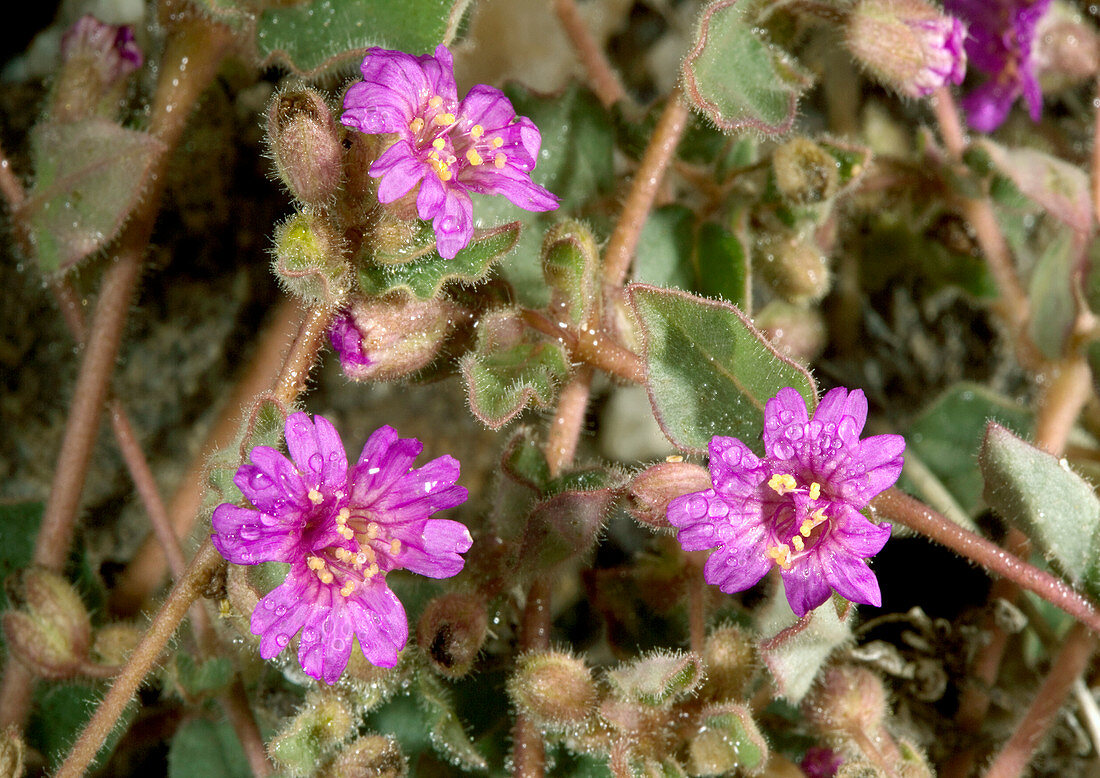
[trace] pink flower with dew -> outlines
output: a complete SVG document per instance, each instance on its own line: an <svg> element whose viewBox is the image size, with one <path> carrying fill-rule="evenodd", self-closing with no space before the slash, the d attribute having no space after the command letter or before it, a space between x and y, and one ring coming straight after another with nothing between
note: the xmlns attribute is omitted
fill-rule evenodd
<svg viewBox="0 0 1100 778"><path fill-rule="evenodd" d="M345 96L342 124L369 134L394 133L397 138L369 168L369 175L381 178L377 195L381 203L392 203L419 186L415 201L420 219L432 221L440 256L452 258L468 244L473 234L473 209L470 192L504 196L517 206L532 211L549 211L558 207L557 197L530 179L541 148L541 133L529 118L518 116L505 94L488 85L477 85L459 102L450 52L441 44L433 54L417 57L401 52L372 47L361 64L363 80L350 87Z"/></svg>
<svg viewBox="0 0 1100 778"><path fill-rule="evenodd" d="M900 435L881 435L859 440L868 413L864 392L837 388L826 394L810 420L803 397L793 388L784 388L766 404L763 438L767 455L762 460L738 439L716 436L709 443L712 488L676 498L669 505L667 519L679 529L678 540L687 551L714 549L704 567L704 579L727 593L740 592L756 584L774 565L779 567L790 607L800 617L825 602L832 590L852 601L877 606L881 604L880 586L865 560L880 551L890 536L890 527L873 524L860 513L873 497L894 484L902 471L904 440Z"/></svg>
<svg viewBox="0 0 1100 778"><path fill-rule="evenodd" d="M350 467L339 434L327 419L295 412L286 419L285 433L290 459L271 447L257 446L251 450L251 463L240 466L233 481L255 508L221 503L214 512L212 542L229 562L247 565L273 561L291 565L285 581L262 599L251 616L251 632L261 637L260 654L268 660L280 653L299 632L298 659L306 674L332 685L345 669L356 637L364 657L375 666L393 667L408 638L406 611L384 580L391 570L404 569L438 579L458 574L473 540L465 526L457 521L430 518L435 512L459 505L467 499L467 490L455 483L461 473L458 461L449 456L439 457L418 468L411 467L424 446L416 439L402 439L387 425L373 432L354 467Z"/></svg>

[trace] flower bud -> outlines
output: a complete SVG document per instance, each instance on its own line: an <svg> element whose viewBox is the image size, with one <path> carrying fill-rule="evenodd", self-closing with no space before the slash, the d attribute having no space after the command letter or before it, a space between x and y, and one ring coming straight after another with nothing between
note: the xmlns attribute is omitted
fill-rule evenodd
<svg viewBox="0 0 1100 778"><path fill-rule="evenodd" d="M790 204L796 206L811 205L827 201L836 195L839 187L839 173L836 159L815 142L805 137L796 137L776 148L773 154L772 163L777 188L784 199Z"/></svg>
<svg viewBox="0 0 1100 778"><path fill-rule="evenodd" d="M327 690L323 692L313 691L307 695L304 705L296 715L269 744L268 751L278 767L292 776L314 775L319 762L332 752L352 734L357 722L346 702L340 695Z"/></svg>
<svg viewBox="0 0 1100 778"><path fill-rule="evenodd" d="M850 12L845 31L846 43L851 53L880 82L909 97L925 97L947 83L961 84L965 75L966 56L963 44L966 37L966 26L956 18L946 15L925 0L860 0Z"/></svg>
<svg viewBox="0 0 1100 778"><path fill-rule="evenodd" d="M717 628L707 636L703 652L703 662L706 669L706 676L701 692L703 696L716 701L742 699L756 673L756 656L753 640L738 627L730 625Z"/></svg>
<svg viewBox="0 0 1100 778"><path fill-rule="evenodd" d="M145 634L145 630L133 624L119 623L114 623L97 630L92 648L93 654L102 665L122 667L126 662L130 654Z"/></svg>
<svg viewBox="0 0 1100 778"><path fill-rule="evenodd" d="M67 678L78 674L86 661L91 640L91 627L89 617L82 601L68 581L56 574L43 568L30 568L23 571L11 594L12 601L19 603L22 609L9 611L3 615L3 624L10 651L37 674L47 678Z"/></svg>
<svg viewBox="0 0 1100 778"><path fill-rule="evenodd" d="M339 185L342 175L342 148L337 128L327 103L319 92L308 87L278 93L272 98L267 115L267 143L279 176L292 194L306 205L321 205L331 200Z"/></svg>
<svg viewBox="0 0 1100 778"><path fill-rule="evenodd" d="M296 296L309 305L338 305L346 295L350 286L350 268L344 257L342 241L336 236L328 223L308 210L294 214L276 227L272 269L278 280L287 292Z"/></svg>
<svg viewBox="0 0 1100 778"><path fill-rule="evenodd" d="M698 776L726 775L737 769L746 774L757 774L762 771L768 760L769 750L766 742L747 709L740 705L729 704L709 709L704 712L698 733L689 741L689 757L688 770L691 775Z"/></svg>
<svg viewBox="0 0 1100 778"><path fill-rule="evenodd" d="M343 748L333 762L320 773L320 778L361 778L366 775L375 778L404 778L408 773L407 761L398 744L393 738L376 734L368 734L358 738Z"/></svg>
<svg viewBox="0 0 1100 778"><path fill-rule="evenodd" d="M488 622L488 616L483 598L473 592L456 592L443 595L432 600L425 609L418 623L417 642L425 651L436 670L442 674L454 678L464 677L471 669L486 637Z"/></svg>
<svg viewBox="0 0 1100 778"><path fill-rule="evenodd" d="M708 471L701 466L691 463L666 461L652 466L637 474L630 485L626 507L631 516L641 523L655 529L671 529L667 516L668 503L677 497L693 492L705 490L711 486L711 479Z"/></svg>
<svg viewBox="0 0 1100 778"><path fill-rule="evenodd" d="M811 746L805 753L799 765L807 778L832 778L844 761L843 757L837 752L831 749L818 746Z"/></svg>
<svg viewBox="0 0 1100 778"><path fill-rule="evenodd" d="M599 250L594 237L589 229L579 221L569 220L559 224L547 232L543 242L541 257L544 278L551 289L551 312L575 326L581 326L592 320L598 300L596 272L599 259Z"/></svg>
<svg viewBox="0 0 1100 778"><path fill-rule="evenodd" d="M758 248L762 255L759 265L764 276L776 293L791 303L802 304L819 301L827 294L832 284L826 257L811 239L799 232L789 231L777 234L766 234L759 239Z"/></svg>
<svg viewBox="0 0 1100 778"><path fill-rule="evenodd" d="M607 672L607 678L617 695L623 700L640 702L647 705L663 705L695 690L702 680L704 673L701 658L693 652L653 652L629 663L624 664Z"/></svg>
<svg viewBox="0 0 1100 778"><path fill-rule="evenodd" d="M0 776L9 776L13 778L19 778L23 775L25 747L17 726L11 725L0 734Z"/></svg>
<svg viewBox="0 0 1100 778"><path fill-rule="evenodd" d="M791 304L780 300L774 300L760 310L754 319L754 323L770 340L779 351L790 358L806 363L811 363L821 354L826 344L827 333L824 318L816 308L808 308Z"/></svg>
<svg viewBox="0 0 1100 778"><path fill-rule="evenodd" d="M113 118L118 112L119 101L123 96L128 76L140 68L143 61L142 52L135 42L132 27L104 24L91 15L85 15L63 35L61 43L62 66L54 86L51 105L51 120L69 122L94 116Z"/></svg>
<svg viewBox="0 0 1100 778"><path fill-rule="evenodd" d="M806 702L806 713L822 731L842 733L856 731L868 733L877 732L887 712L886 692L882 682L876 674L864 668L848 665L839 665L830 668L825 672L818 687Z"/></svg>
<svg viewBox="0 0 1100 778"><path fill-rule="evenodd" d="M361 298L335 317L329 336L346 376L354 380L395 380L426 367L435 358L462 315L461 308L442 297L421 301L401 292L395 292L380 298Z"/></svg>
<svg viewBox="0 0 1100 778"><path fill-rule="evenodd" d="M1044 92L1055 92L1074 85L1083 79L1093 77L1100 66L1100 37L1090 22L1074 7L1060 0L1056 0L1039 19L1034 39L1033 61Z"/></svg>
<svg viewBox="0 0 1100 778"><path fill-rule="evenodd" d="M553 731L562 731L580 727L594 710L597 702L597 689L590 670L582 660L561 652L550 651L523 655L518 659L515 672L507 683L508 694L519 712L531 719L538 727Z"/></svg>

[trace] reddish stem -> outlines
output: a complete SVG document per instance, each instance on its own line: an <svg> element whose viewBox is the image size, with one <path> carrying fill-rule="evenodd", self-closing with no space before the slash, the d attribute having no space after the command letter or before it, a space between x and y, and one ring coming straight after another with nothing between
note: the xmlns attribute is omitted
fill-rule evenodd
<svg viewBox="0 0 1100 778"><path fill-rule="evenodd" d="M584 67L595 93L605 107L610 107L626 97L626 92L617 74L604 53L593 37L574 0L554 0L554 8Z"/></svg>

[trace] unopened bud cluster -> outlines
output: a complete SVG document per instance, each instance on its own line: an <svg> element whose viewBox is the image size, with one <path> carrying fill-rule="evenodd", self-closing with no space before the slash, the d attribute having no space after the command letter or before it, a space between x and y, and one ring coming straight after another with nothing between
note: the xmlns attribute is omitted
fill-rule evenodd
<svg viewBox="0 0 1100 778"><path fill-rule="evenodd" d="M88 654L91 643L91 626L88 614L81 599L69 582L57 574L42 568L29 568L21 573L17 583L11 587L11 600L22 605L20 609L7 612L3 617L4 632L10 651L36 674L46 678L61 679L78 675L88 660Z"/></svg>
<svg viewBox="0 0 1100 778"><path fill-rule="evenodd" d="M417 635L418 644L424 649L436 670L447 677L461 678L470 672L485 639L488 626L488 616L484 599L475 592L454 592L436 598L428 604L418 624Z"/></svg>
<svg viewBox="0 0 1100 778"><path fill-rule="evenodd" d="M309 305L340 305L350 288L350 267L344 258L343 243L328 220L310 210L295 213L276 228L272 267L277 279L286 290Z"/></svg>
<svg viewBox="0 0 1100 778"><path fill-rule="evenodd" d="M324 97L314 89L303 88L277 93L269 105L267 120L267 142L279 176L292 194L305 205L319 206L331 201L340 184L342 173L342 148L336 124Z"/></svg>
<svg viewBox="0 0 1100 778"><path fill-rule="evenodd" d="M352 709L347 700L341 695L330 690L310 692L298 714L290 720L268 746L269 753L277 765L288 775L297 776L314 775L319 764L333 754L353 734L357 721Z"/></svg>
<svg viewBox="0 0 1100 778"><path fill-rule="evenodd" d="M54 85L49 118L55 121L67 122L94 117L113 119L119 112L119 103L125 93L128 77L139 69L143 62L142 52L135 42L132 28L102 23L91 15L85 15L62 36L61 47L62 64Z"/></svg>

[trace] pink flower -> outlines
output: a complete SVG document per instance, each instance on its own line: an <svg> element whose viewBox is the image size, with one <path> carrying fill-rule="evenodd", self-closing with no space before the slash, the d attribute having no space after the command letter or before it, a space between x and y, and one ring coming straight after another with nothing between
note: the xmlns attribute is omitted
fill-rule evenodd
<svg viewBox="0 0 1100 778"><path fill-rule="evenodd" d="M741 440L716 436L710 442L710 470L713 488L679 497L669 504L668 520L679 529L678 540L686 551L714 549L703 570L706 581L729 593L742 591L756 584L774 564L778 566L792 610L800 617L825 602L832 589L853 602L881 605L880 586L865 560L882 549L890 535L890 527L874 525L859 512L873 497L895 483L901 472L904 440L900 435L881 435L859 440L868 413L864 392L836 388L823 398L810 421L803 397L793 388L784 388L766 404L763 437L767 456L760 460Z"/></svg>
<svg viewBox="0 0 1100 778"><path fill-rule="evenodd" d="M433 221L439 255L451 259L470 242L473 232L471 192L502 195L516 205L530 211L549 211L559 206L556 196L530 180L541 147L541 134L527 117L517 117L509 100L498 89L485 85L475 85L459 103L451 53L441 44L433 55L418 56L372 47L360 66L364 81L354 84L345 95L342 123L367 134L395 133L397 139L369 168L370 175L381 178L377 195L381 203L393 203L419 185L416 201L419 218Z"/></svg>
<svg viewBox="0 0 1100 778"><path fill-rule="evenodd" d="M450 456L439 457L419 468L411 469L423 446L417 439L402 439L387 425L374 432L351 470L339 435L327 419L294 412L285 422L286 441L293 462L271 447L257 446L251 452L252 464L241 465L233 480L255 509L224 503L214 511L212 542L228 561L244 565L275 561L291 565L285 581L262 599L251 617L251 632L261 637L261 655L268 660L280 653L300 631L298 659L306 674L332 685L345 669L355 637L366 659L377 666L392 667L407 641L408 625L403 606L385 582L386 573L402 568L437 579L458 574L473 540L465 526L456 521L429 518L437 511L459 505L467 499L467 489L456 485L460 464Z"/></svg>

